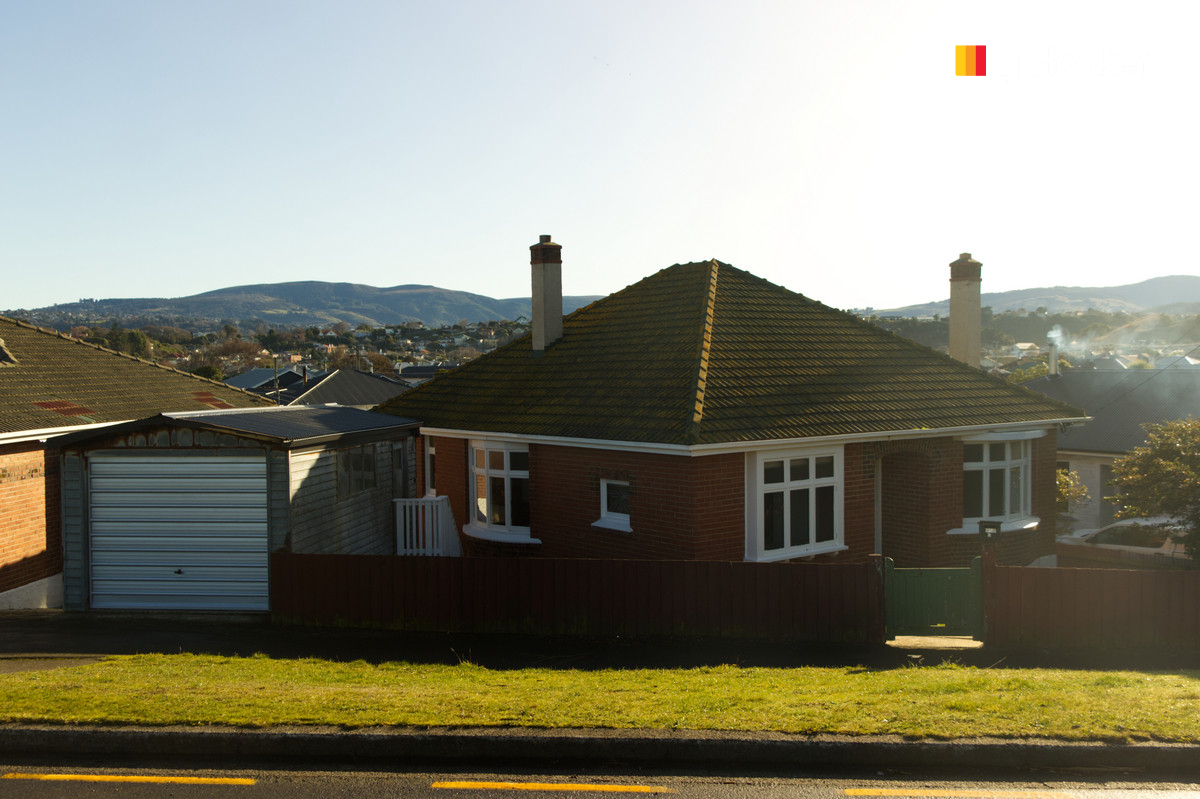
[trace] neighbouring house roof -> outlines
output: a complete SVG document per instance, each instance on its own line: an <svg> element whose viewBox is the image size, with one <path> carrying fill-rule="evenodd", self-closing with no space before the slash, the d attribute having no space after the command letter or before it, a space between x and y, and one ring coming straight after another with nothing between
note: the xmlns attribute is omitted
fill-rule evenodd
<svg viewBox="0 0 1200 799"><path fill-rule="evenodd" d="M341 406L275 406L245 410L171 413L157 415L115 426L67 434L54 440L61 446L71 446L81 442L124 434L132 430L165 426L225 431L285 446L305 446L350 438L373 438L379 434L414 428L421 424L417 420Z"/></svg>
<svg viewBox="0 0 1200 799"><path fill-rule="evenodd" d="M528 335L381 405L379 410L421 419L428 428L676 445L720 444L1081 419L1080 410L1011 385L941 354L716 260L672 266L565 317L563 338L535 356Z"/></svg>
<svg viewBox="0 0 1200 799"><path fill-rule="evenodd" d="M297 381L302 381L304 376L300 369L290 366L280 369L261 367L253 368L243 373L225 379L224 381L227 385L237 388L252 390L273 387L277 379L280 387L286 387ZM310 379L315 374L310 372Z"/></svg>
<svg viewBox="0 0 1200 799"><path fill-rule="evenodd" d="M7 317L0 317L0 338L6 356L0 358L0 434L64 428L129 420L164 411L179 411L260 406L268 403L262 397L212 381L99 347Z"/></svg>
<svg viewBox="0 0 1200 799"><path fill-rule="evenodd" d="M409 384L382 375L354 370L336 370L318 379L315 384L311 379L306 388L302 383L294 383L281 393L281 403L289 405L308 405L335 404L353 406L376 406L409 389Z"/></svg>
<svg viewBox="0 0 1200 799"><path fill-rule="evenodd" d="M1051 398L1084 408L1092 419L1086 426L1071 429L1059 436L1059 450L1113 454L1125 453L1145 443L1144 423L1156 423L1200 415L1200 371L1173 368L1154 370L1068 370L1056 376L1040 377L1023 385Z"/></svg>

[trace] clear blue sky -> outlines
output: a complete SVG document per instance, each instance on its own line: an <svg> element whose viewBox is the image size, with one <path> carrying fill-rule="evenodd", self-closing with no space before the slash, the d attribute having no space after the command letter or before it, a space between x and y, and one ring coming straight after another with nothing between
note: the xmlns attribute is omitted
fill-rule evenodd
<svg viewBox="0 0 1200 799"><path fill-rule="evenodd" d="M528 246L546 232L564 247L564 291L605 295L673 263L717 258L837 307L894 307L948 296L948 263L967 250L984 262L984 292L1048 285L1117 285L1164 274L1195 274L1198 170L1195 46L1200 4L1185 2L843 2L495 0L461 2L250 0L0 0L0 308L33 307L85 297L181 296L233 285L315 279L385 286L419 282L499 297L528 296ZM956 44L987 45L988 77L955 77Z"/></svg>

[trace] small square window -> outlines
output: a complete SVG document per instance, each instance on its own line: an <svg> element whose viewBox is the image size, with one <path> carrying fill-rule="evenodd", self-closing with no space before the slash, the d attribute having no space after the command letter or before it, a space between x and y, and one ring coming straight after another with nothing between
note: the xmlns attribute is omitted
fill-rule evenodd
<svg viewBox="0 0 1200 799"><path fill-rule="evenodd" d="M629 482L625 481L602 479L600 485L601 514L594 526L626 532L632 532L630 517L632 490Z"/></svg>

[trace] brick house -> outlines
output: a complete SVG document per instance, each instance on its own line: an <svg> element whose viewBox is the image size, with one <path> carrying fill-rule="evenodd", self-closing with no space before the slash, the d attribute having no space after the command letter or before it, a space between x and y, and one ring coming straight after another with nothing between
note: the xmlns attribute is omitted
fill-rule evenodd
<svg viewBox="0 0 1200 799"><path fill-rule="evenodd" d="M422 420L422 479L426 494L448 496L466 553L535 556L773 561L800 558L858 560L880 551L901 566L963 565L980 550L979 521L1001 524L998 550L1003 562L1027 564L1054 553L1056 433L1060 427L1084 421L1082 411L1025 390L719 261L675 265L569 315L561 316L561 248L544 236L532 251L534 318L532 333L384 404L377 410Z"/></svg>
<svg viewBox="0 0 1200 799"><path fill-rule="evenodd" d="M181 411L271 405L266 399L214 382L85 343L10 318L0 317L0 609L60 606L62 593L62 547L60 509L59 455L51 440L60 434L94 428L170 410Z"/></svg>

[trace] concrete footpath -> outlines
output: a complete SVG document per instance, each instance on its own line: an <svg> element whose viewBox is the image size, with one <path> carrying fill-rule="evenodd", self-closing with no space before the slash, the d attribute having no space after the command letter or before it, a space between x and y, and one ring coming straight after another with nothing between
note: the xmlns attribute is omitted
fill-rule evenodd
<svg viewBox="0 0 1200 799"><path fill-rule="evenodd" d="M58 757L107 759L118 756L172 760L237 760L278 763L300 768L335 763L406 765L443 762L502 763L514 768L555 762L601 766L737 768L847 768L1060 769L1144 771L1159 774L1200 774L1200 746L1150 743L1116 744L978 739L945 741L908 740L895 736L853 737L710 731L366 728L353 730L301 727L254 729L173 727L155 728L0 724L0 760ZM234 656L261 653L276 657L316 657L345 660L455 663L465 659L492 669L530 667L584 669L682 667L736 663L743 666L858 665L893 668L951 660L965 665L1018 667L1040 665L1062 668L1197 668L1193 655L1172 661L1131 653L998 653L961 639L900 639L891 646L806 646L719 641L681 642L529 638L521 636L456 636L382 631L272 626L264 616L76 613L0 611L0 672L64 667L91 662L116 654L193 652Z"/></svg>

